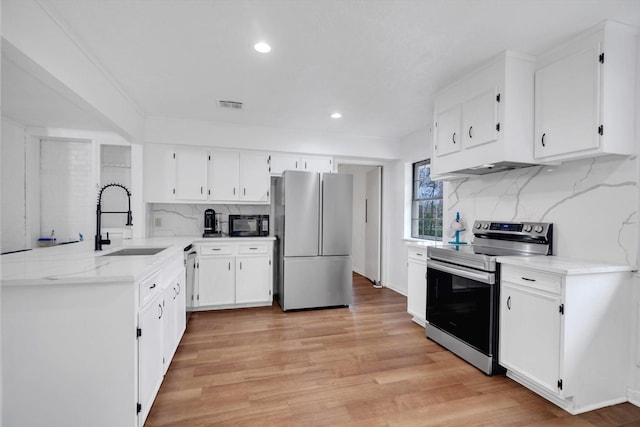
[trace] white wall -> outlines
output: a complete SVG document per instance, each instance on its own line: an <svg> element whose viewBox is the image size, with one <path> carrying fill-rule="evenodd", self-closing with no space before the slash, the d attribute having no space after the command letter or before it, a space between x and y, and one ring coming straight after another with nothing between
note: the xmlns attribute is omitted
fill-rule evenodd
<svg viewBox="0 0 640 427"><path fill-rule="evenodd" d="M199 145L215 147L298 153L365 158L391 159L400 157L394 140L343 135L327 132L255 126L240 126L227 123L195 120L150 117L145 120L145 142L172 144Z"/></svg>
<svg viewBox="0 0 640 427"><path fill-rule="evenodd" d="M365 244L365 203L367 186L366 185L366 174L375 167L374 166L352 165L347 164L345 165L339 165L338 170L339 173L349 174L353 175L353 215L352 226L353 230L352 241L352 254L353 270L358 273L364 275L365 269L365 253L366 249Z"/></svg>
<svg viewBox="0 0 640 427"><path fill-rule="evenodd" d="M2 0L2 45L3 55L9 55L12 60L67 98L94 114L99 119L109 123L124 137L131 141L142 141L143 114L139 108L98 64L65 27L64 23L58 20L45 2L34 0Z"/></svg>
<svg viewBox="0 0 640 427"><path fill-rule="evenodd" d="M1 198L1 229L0 252L14 251L30 247L27 243L25 174L25 147L26 129L21 125L2 116L1 157L1 183L2 187Z"/></svg>

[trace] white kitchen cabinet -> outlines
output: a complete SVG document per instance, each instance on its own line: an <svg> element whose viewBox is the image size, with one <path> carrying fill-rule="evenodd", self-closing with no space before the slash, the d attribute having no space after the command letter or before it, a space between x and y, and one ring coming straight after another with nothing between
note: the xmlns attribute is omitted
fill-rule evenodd
<svg viewBox="0 0 640 427"><path fill-rule="evenodd" d="M209 184L210 191L209 198L216 201L233 201L238 200L239 192L239 183L240 159L238 151L216 150L212 150L211 153Z"/></svg>
<svg viewBox="0 0 640 427"><path fill-rule="evenodd" d="M412 320L424 327L426 323L426 303L427 293L426 295L427 284L426 280L427 266L426 247L416 248L418 247L408 246L408 273L407 312L413 316Z"/></svg>
<svg viewBox="0 0 640 427"><path fill-rule="evenodd" d="M210 192L209 199L216 202L269 203L270 180L268 158L265 153L224 150L212 150L211 154L210 171Z"/></svg>
<svg viewBox="0 0 640 427"><path fill-rule="evenodd" d="M268 203L270 200L270 177L269 170L268 157L265 153L245 152L240 152L239 195L239 199L243 201L259 202Z"/></svg>
<svg viewBox="0 0 640 427"><path fill-rule="evenodd" d="M143 172L144 198L146 202L163 203L171 203L175 201L175 180L176 182L175 151L173 146L158 144L145 144L143 158Z"/></svg>
<svg viewBox="0 0 640 427"><path fill-rule="evenodd" d="M525 372L532 377L543 387L553 393L558 393L558 382L561 377L559 364L560 344L560 334L562 319L560 311L561 304L559 295L517 286L504 282L501 288L500 313L500 327L501 344L499 353L501 364L519 372Z"/></svg>
<svg viewBox="0 0 640 427"><path fill-rule="evenodd" d="M282 172L286 170L299 170L300 157L299 156L283 154L271 154L269 157L269 171L271 175L281 176Z"/></svg>
<svg viewBox="0 0 640 427"><path fill-rule="evenodd" d="M507 375L571 413L575 414L626 401L627 368L629 361L628 325L630 320L630 273L598 266L590 271L586 262L565 262L569 267L555 268L560 272L548 271L562 263L553 257L538 257L542 260L510 260L506 257L497 259L501 265L499 344L499 363L507 369Z"/></svg>
<svg viewBox="0 0 640 427"><path fill-rule="evenodd" d="M496 141L498 137L498 106L499 104L497 87L492 86L474 95L463 104L464 120L461 131L462 143L466 149L468 148Z"/></svg>
<svg viewBox="0 0 640 427"><path fill-rule="evenodd" d="M457 104L437 113L436 122L436 136L435 153L437 156L441 156L460 151L461 145L461 110L462 112L461 104Z"/></svg>
<svg viewBox="0 0 640 427"><path fill-rule="evenodd" d="M333 173L333 158L325 156L299 156L288 154L271 154L269 157L269 171L271 175L281 176L284 170L295 170L325 173Z"/></svg>
<svg viewBox="0 0 640 427"><path fill-rule="evenodd" d="M163 340L164 354L163 358L164 366L164 372L166 373L177 348L186 326L186 301L184 289L185 277L185 271L183 267L171 277L166 278L163 288Z"/></svg>
<svg viewBox="0 0 640 427"><path fill-rule="evenodd" d="M208 158L209 154L207 149L190 147L177 147L175 151L176 153L176 172L175 176L176 190L176 199L183 200L207 200L207 195L208 185L207 180L209 163Z"/></svg>
<svg viewBox="0 0 640 427"><path fill-rule="evenodd" d="M249 303L261 303L272 301L272 277L270 245L265 243L257 244L241 244L238 248L238 255L236 258L236 303L240 304Z"/></svg>
<svg viewBox="0 0 640 427"><path fill-rule="evenodd" d="M162 293L157 283L149 283L154 286L154 291L150 293L150 297L146 303L140 310L138 316L138 397L139 411L138 415L139 425L143 425L162 382L164 373L163 356L164 352L163 343L163 317L164 313Z"/></svg>
<svg viewBox="0 0 640 427"><path fill-rule="evenodd" d="M225 242L217 243L203 243L196 245L198 254L197 267L196 299L197 305L196 310L200 310L271 305L272 301L273 274L272 263L273 240L260 239L240 239L228 238Z"/></svg>
<svg viewBox="0 0 640 427"><path fill-rule="evenodd" d="M634 141L634 117L635 93L632 89L635 85L636 31L630 27L614 22L605 22L540 57L535 75L535 158L544 161L563 161L609 154L629 155L635 152Z"/></svg>
<svg viewBox="0 0 640 427"><path fill-rule="evenodd" d="M534 162L532 134L533 135L534 80L535 58L510 51L506 51L491 59L474 71L437 93L434 102L433 155L431 162L432 177L437 178L453 174L479 174L485 171L497 171L519 165L529 165Z"/></svg>
<svg viewBox="0 0 640 427"><path fill-rule="evenodd" d="M226 305L235 303L235 260L233 256L229 255L221 255L217 256L199 256L197 261L198 277L198 289L197 296L198 306Z"/></svg>
<svg viewBox="0 0 640 427"><path fill-rule="evenodd" d="M301 170L323 173L329 173L333 172L333 159L330 157L312 157L301 157Z"/></svg>

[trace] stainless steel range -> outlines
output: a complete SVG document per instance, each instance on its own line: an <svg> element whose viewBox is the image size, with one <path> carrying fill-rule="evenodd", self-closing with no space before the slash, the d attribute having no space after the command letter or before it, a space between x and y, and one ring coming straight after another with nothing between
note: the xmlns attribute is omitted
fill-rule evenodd
<svg viewBox="0 0 640 427"><path fill-rule="evenodd" d="M427 318L426 336L459 356L489 375L502 371L498 364L499 271L496 264L496 256L509 256L552 255L553 223L475 221L473 226L474 242L468 245L448 245L427 247Z"/></svg>

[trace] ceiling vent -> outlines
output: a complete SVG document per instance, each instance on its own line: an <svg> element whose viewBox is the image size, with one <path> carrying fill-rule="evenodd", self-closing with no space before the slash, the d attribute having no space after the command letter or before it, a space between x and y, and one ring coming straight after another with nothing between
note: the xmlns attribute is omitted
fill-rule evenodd
<svg viewBox="0 0 640 427"><path fill-rule="evenodd" d="M219 107L222 108L238 110L242 110L243 108L243 103L234 101L219 100Z"/></svg>

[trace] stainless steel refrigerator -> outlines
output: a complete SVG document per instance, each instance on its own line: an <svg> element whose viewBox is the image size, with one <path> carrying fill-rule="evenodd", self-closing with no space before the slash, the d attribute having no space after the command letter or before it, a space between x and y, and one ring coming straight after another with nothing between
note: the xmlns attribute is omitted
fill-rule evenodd
<svg viewBox="0 0 640 427"><path fill-rule="evenodd" d="M353 176L345 174L322 174L287 170L279 177L273 179L273 196L274 230L276 238L275 298L283 310L345 306L352 302L352 216Z"/></svg>

